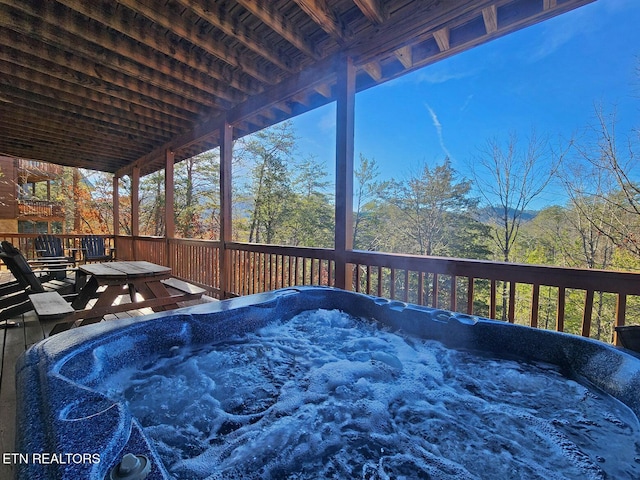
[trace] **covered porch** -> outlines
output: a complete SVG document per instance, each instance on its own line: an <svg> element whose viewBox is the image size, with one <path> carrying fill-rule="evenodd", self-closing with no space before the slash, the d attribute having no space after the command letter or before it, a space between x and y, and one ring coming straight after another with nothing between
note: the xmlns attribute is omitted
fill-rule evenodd
<svg viewBox="0 0 640 480"><path fill-rule="evenodd" d="M2 61L9 80L0 90L0 151L9 155L113 173L113 234L108 236L121 260L144 260L172 267L173 275L206 288L211 296L221 299L295 285L324 285L514 322L518 318L533 326L580 334L619 343L614 327L628 324L628 311L640 293L639 276L631 273L557 268L450 258L423 257L353 250L354 129L356 94L481 44L585 5L592 0L502 0L437 2L368 0L319 2L281 0L268 5L250 1L209 2L174 0L159 9L138 1L105 2L99 9L78 1L53 2L3 2L0 9L3 24ZM235 242L232 233L232 175L233 141L331 102L336 103L334 248L326 249ZM211 148L220 149L220 233L217 241L176 238L174 219L174 164ZM164 237L140 236L140 177L164 169L165 185ZM615 305L615 316L606 332L592 326L595 300L604 296ZM121 181L125 176L131 181L131 235L122 235L120 224ZM566 329L567 302L580 303L579 328ZM0 234L4 238L28 249L30 235Z"/></svg>
<svg viewBox="0 0 640 480"><path fill-rule="evenodd" d="M129 0L112 1L0 1L0 60L6 80L0 82L0 154L113 173L114 222L107 239L116 248L118 260L143 260L171 267L172 275L206 289L210 296L222 299L300 285L322 285L513 322L570 333L620 344L614 328L638 321L628 313L640 298L640 274L527 265L464 259L405 255L353 250L354 117L357 93L502 36L585 5L593 0L455 0L443 2L418 0L254 1L171 0L163 3ZM335 209L334 248L326 249L235 242L232 233L232 161L234 140L332 102L336 102ZM220 151L220 236L216 241L176 238L173 206L174 164L215 147ZM140 177L165 169L165 234L161 237L141 237L139 226ZM3 373L28 344L44 336L36 321L30 321L28 330L5 331ZM11 375L3 374L1 407L3 427L0 438L2 451L13 452L13 427L7 413L16 408ZM131 235L123 235L120 226L120 183L125 176L131 181ZM593 323L596 300L606 297L616 308L607 329ZM19 246L29 258L36 256L30 246L35 235L0 232L0 238ZM59 235L70 244L78 244L78 235ZM579 311L568 312L569 301L580 304Z"/></svg>

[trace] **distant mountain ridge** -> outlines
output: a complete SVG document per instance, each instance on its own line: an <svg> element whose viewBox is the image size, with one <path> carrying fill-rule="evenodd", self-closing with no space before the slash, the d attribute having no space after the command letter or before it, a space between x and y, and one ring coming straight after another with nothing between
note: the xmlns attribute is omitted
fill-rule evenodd
<svg viewBox="0 0 640 480"><path fill-rule="evenodd" d="M502 214L502 209L495 207L488 206L478 209L478 220L483 223L487 223L492 219L499 218ZM539 214L539 210L525 210L522 214L521 218L523 222L527 222L532 220ZM511 208L510 207L509 212L511 218L515 210L516 209Z"/></svg>

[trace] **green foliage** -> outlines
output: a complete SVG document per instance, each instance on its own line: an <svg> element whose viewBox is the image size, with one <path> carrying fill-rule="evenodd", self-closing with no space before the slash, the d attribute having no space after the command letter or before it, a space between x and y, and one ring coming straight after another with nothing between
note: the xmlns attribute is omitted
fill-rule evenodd
<svg viewBox="0 0 640 480"><path fill-rule="evenodd" d="M390 207L387 211L390 222L387 234L402 239L398 244L404 246L403 252L424 255L453 256L472 256L476 258L486 258L489 252L482 234L487 228L474 219L478 201L470 196L471 183L459 178L458 174L452 167L448 158L443 163L432 168L426 165L403 181L393 180L383 183L380 190L381 197ZM398 251L392 245L390 251Z"/></svg>

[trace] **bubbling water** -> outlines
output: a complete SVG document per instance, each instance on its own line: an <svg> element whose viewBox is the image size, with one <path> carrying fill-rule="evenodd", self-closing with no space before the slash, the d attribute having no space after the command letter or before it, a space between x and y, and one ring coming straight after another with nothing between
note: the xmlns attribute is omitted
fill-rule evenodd
<svg viewBox="0 0 640 480"><path fill-rule="evenodd" d="M99 389L113 399L124 400L153 442L171 476L187 479L301 479L332 478L386 479L420 478L439 479L566 479L640 478L640 428L637 418L625 405L600 391L563 376L555 366L494 358L475 353L448 349L438 342L392 333L374 322L355 318L337 311L307 311L286 322L276 322L255 332L206 347L175 348L165 356L154 359L141 369L127 369L106 379Z"/></svg>

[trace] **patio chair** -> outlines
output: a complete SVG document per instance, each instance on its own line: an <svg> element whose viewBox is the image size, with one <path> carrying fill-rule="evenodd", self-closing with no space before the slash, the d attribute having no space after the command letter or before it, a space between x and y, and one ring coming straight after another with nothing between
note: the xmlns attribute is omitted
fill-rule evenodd
<svg viewBox="0 0 640 480"><path fill-rule="evenodd" d="M16 279L0 283L0 329L19 326L19 322L9 320L30 310L29 300L26 292ZM0 252L2 251L0 245Z"/></svg>
<svg viewBox="0 0 640 480"><path fill-rule="evenodd" d="M46 234L35 237L34 244L35 250L40 260L32 263L44 264L52 270L55 270L54 264L58 263L75 266L75 256L66 256L61 238ZM53 277L61 280L66 277L66 273L63 268L61 271L52 274Z"/></svg>
<svg viewBox="0 0 640 480"><path fill-rule="evenodd" d="M93 235L89 235L82 238L81 247L84 263L90 262L111 261L113 260L114 249L109 249L107 254L107 249L105 245L105 241L103 237Z"/></svg>
<svg viewBox="0 0 640 480"><path fill-rule="evenodd" d="M75 292L75 279L69 278L65 275L64 279L52 279L52 274L57 274L61 272L76 271L71 265L58 262L54 265L53 269L47 268L46 264L39 266L34 269L19 250L13 246L10 242L2 241L1 244L0 257L21 287L27 294L36 293L42 293L48 291L60 291L60 293Z"/></svg>
<svg viewBox="0 0 640 480"><path fill-rule="evenodd" d="M65 300L70 301L77 296L74 280L66 277L59 279L51 278L51 274L58 274L62 268L64 272L76 270L57 263L54 270L39 267L34 270L21 252L10 243L3 240L0 245L0 257L14 277L16 281L0 287L0 293L8 293L0 298L0 320L5 320L6 327L19 325L14 322L7 322L8 319L27 312L33 310L33 304L28 296L35 293L56 292L63 296Z"/></svg>
<svg viewBox="0 0 640 480"><path fill-rule="evenodd" d="M0 257L7 266L15 280L0 284L0 328L20 325L16 322L10 322L9 319L32 310L32 305L27 295L33 291L41 292L58 288L62 289L69 288L73 291L73 284L68 282L56 280L52 285L48 283L50 271L45 269L41 270L42 280L38 278L22 254L8 242L4 241L0 246ZM54 274L59 274L61 270L56 270ZM59 263L56 268L62 268Z"/></svg>

